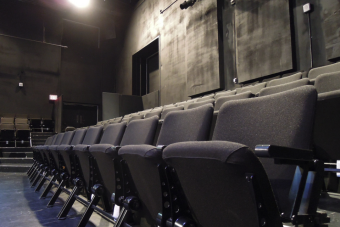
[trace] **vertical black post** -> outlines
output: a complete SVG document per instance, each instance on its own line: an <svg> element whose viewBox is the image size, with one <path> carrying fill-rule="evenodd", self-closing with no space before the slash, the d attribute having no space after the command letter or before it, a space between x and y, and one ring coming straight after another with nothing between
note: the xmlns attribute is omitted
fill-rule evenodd
<svg viewBox="0 0 340 227"><path fill-rule="evenodd" d="M49 183L43 192L40 197L40 199L45 199L48 193L51 189L53 185L54 180L55 182L56 177L53 175L50 181L49 182Z"/></svg>
<svg viewBox="0 0 340 227"><path fill-rule="evenodd" d="M69 196L69 197L67 201L62 208L57 217L58 217L59 220L64 220L72 207L76 199L75 195L79 195L81 188L82 187L75 186L73 190Z"/></svg>
<svg viewBox="0 0 340 227"><path fill-rule="evenodd" d="M34 187L38 182L41 176L41 174L42 170L39 170L39 171L34 179L32 184L31 187Z"/></svg>
<svg viewBox="0 0 340 227"><path fill-rule="evenodd" d="M31 175L30 174L34 168L36 164L36 161L34 161L34 162L27 172L27 175Z"/></svg>
<svg viewBox="0 0 340 227"><path fill-rule="evenodd" d="M65 184L67 182L63 180L59 185L55 193L52 197L51 199L47 205L47 207L52 207L57 199L61 193L62 192L62 188ZM48 192L43 191L45 192L41 195L41 199L42 198L46 197Z"/></svg>
<svg viewBox="0 0 340 227"><path fill-rule="evenodd" d="M85 227L89 220L94 210L95 209L91 206L96 206L98 203L100 199L100 197L95 195L94 195L91 201L82 217L81 221L79 222L78 227Z"/></svg>
<svg viewBox="0 0 340 227"><path fill-rule="evenodd" d="M47 174L47 172L45 172L42 176L42 177L38 185L35 190L35 192L38 192L41 188L45 182L46 180L46 178L45 178Z"/></svg>

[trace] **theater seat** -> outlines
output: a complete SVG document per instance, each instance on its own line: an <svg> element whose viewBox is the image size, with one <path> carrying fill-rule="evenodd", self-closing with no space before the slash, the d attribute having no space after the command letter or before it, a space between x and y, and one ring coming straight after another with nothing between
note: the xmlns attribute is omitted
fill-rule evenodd
<svg viewBox="0 0 340 227"><path fill-rule="evenodd" d="M231 90L233 91L225 91L216 93L214 97L216 101L219 97L225 96L229 96L234 95L236 94L236 90Z"/></svg>
<svg viewBox="0 0 340 227"><path fill-rule="evenodd" d="M191 109L199 107L207 104L211 104L213 105L215 101L215 99L213 98L208 98L210 99L206 99L201 101L201 100L200 98L197 102L189 104L187 108L187 109Z"/></svg>
<svg viewBox="0 0 340 227"><path fill-rule="evenodd" d="M228 101L235 100L244 99L249 98L255 96L250 92L246 92L239 94L235 95L225 96L220 96L220 97L216 99L216 101L214 109L214 113L218 113L219 110L222 105L223 104Z"/></svg>
<svg viewBox="0 0 340 227"><path fill-rule="evenodd" d="M317 96L316 90L311 85L298 88L268 96L250 99L230 101L221 106L213 136L213 141L199 142L184 142L172 144L164 149L163 158L168 165L173 168L177 175L182 189L188 201L192 216L200 227L223 226L239 227L282 226L282 221L295 221L299 218L310 215L310 220L317 221L316 215L317 203L321 189L321 183L323 179L323 163L313 159L313 153L310 149L312 138L312 128ZM272 144L283 147L280 153L269 153L263 144ZM306 183L304 179L311 176L314 181ZM301 189L302 185L308 187L307 192ZM310 169L305 164L316 165ZM171 220L176 220L179 216L174 215ZM171 203L172 208L180 203ZM303 203L296 202L303 197ZM263 146L256 147L259 143ZM275 164L272 157L276 159ZM172 193L171 198L176 195ZM179 206L177 210L182 210ZM299 168L294 167L298 164Z"/></svg>
<svg viewBox="0 0 340 227"><path fill-rule="evenodd" d="M249 91L253 93L255 96L262 88L266 87L267 82L262 82L264 83L259 83L251 86L247 86L240 88L236 88L236 94L244 93L245 92Z"/></svg>
<svg viewBox="0 0 340 227"><path fill-rule="evenodd" d="M130 173L138 194L138 198L142 205L141 215L146 219L149 225L153 226L157 225L161 226L165 226L166 215L163 211L162 198L162 192L161 190L162 184L159 171L163 171L165 164L162 159L162 147L176 142L187 141L200 141L208 139L211 120L213 112L212 104L206 104L206 105L193 109L182 111L176 111L168 113L165 118L157 142L157 146L145 145L130 145L124 146L119 150L119 154L126 162ZM157 221L159 216L158 213L163 214L161 220Z"/></svg>
<svg viewBox="0 0 340 227"><path fill-rule="evenodd" d="M273 86L268 87L261 89L258 96L262 96L274 94L280 92L285 91L296 88L301 86L308 85L309 85L309 79L305 78L303 79L298 80L291 82L289 82L284 84Z"/></svg>
<svg viewBox="0 0 340 227"><path fill-rule="evenodd" d="M299 73L296 73L292 75L284 77L278 79L274 79L270 81L267 83L267 87L269 87L281 85L292 82L299 80L302 78L302 72L297 72Z"/></svg>
<svg viewBox="0 0 340 227"><path fill-rule="evenodd" d="M326 161L333 160L340 160L339 144L340 134L340 122L339 118L340 104L340 72L331 73L323 74L317 77L315 81L315 86L318 92L318 100L315 120L314 135L314 144L316 148L317 157Z"/></svg>
<svg viewBox="0 0 340 227"><path fill-rule="evenodd" d="M96 182L101 184L105 187L105 191L106 195L104 199L110 202L111 196L116 190L115 173L121 169L115 170L115 166L113 160L118 158L118 150L117 146L121 146L137 144L152 144L155 134L158 122L158 116L153 116L153 117L145 119L136 120L129 123L127 127L124 124L111 126L116 133L110 135L110 138L104 141L99 144L91 146L89 150L92 156L96 159L96 163L98 167L100 177L100 181Z"/></svg>
<svg viewBox="0 0 340 227"><path fill-rule="evenodd" d="M178 106L174 107L170 107L164 108L161 114L161 116L160 120L163 120L168 113L173 111L184 110L184 107L182 106Z"/></svg>

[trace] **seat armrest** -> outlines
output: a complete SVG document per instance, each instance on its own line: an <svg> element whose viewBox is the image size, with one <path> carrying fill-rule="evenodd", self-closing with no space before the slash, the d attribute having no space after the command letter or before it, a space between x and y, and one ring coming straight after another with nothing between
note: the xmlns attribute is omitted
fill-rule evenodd
<svg viewBox="0 0 340 227"><path fill-rule="evenodd" d="M110 148L114 151L118 152L121 147L122 146L113 146Z"/></svg>
<svg viewBox="0 0 340 227"><path fill-rule="evenodd" d="M282 159L291 160L312 161L314 157L313 152L314 151L308 150L285 147L273 145L257 145L255 148L255 153L258 157L267 158Z"/></svg>
<svg viewBox="0 0 340 227"><path fill-rule="evenodd" d="M168 146L163 145L159 145L155 148L158 150L164 151L163 150Z"/></svg>

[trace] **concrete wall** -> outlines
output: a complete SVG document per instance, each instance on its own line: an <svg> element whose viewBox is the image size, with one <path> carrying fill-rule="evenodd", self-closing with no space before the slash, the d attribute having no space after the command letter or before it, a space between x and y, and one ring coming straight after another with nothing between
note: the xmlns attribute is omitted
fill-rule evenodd
<svg viewBox="0 0 340 227"><path fill-rule="evenodd" d="M167 8L174 0L141 0L137 4L132 14L127 33L121 54L120 59L116 65L117 69L116 81L117 87L117 93L128 94L132 94L132 55L136 53L153 40L159 36L160 38L160 61L161 87L160 91L161 101L161 105L172 103L188 99L187 97L221 88L220 83L218 44L217 7L217 0L212 0L198 1L194 6L182 11L179 6L183 1L178 1L161 15L159 10Z"/></svg>

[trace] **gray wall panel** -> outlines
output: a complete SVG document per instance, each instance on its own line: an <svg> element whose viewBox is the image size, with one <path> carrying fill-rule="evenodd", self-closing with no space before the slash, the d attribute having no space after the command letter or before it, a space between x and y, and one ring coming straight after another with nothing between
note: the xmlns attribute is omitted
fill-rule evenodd
<svg viewBox="0 0 340 227"><path fill-rule="evenodd" d="M188 99L188 96L216 89L218 89L220 85L217 26L217 0L197 1L194 6L184 10L180 10L179 6L182 2L178 1L162 14L160 14L160 9L166 9L174 0L149 0L147 1L140 1L137 5L132 15L122 52L121 59L117 63L117 92L125 94L132 94L132 56L158 36L160 36L160 52L161 74L160 89L161 105L172 103Z"/></svg>
<svg viewBox="0 0 340 227"><path fill-rule="evenodd" d="M121 116L119 114L119 108L120 94L115 93L111 93L103 92L102 95L102 120L106 120Z"/></svg>
<svg viewBox="0 0 340 227"><path fill-rule="evenodd" d="M143 109L148 109L160 106L159 103L159 91L156 91L152 92L146 95L142 96L143 105Z"/></svg>
<svg viewBox="0 0 340 227"><path fill-rule="evenodd" d="M278 0L274 1L268 0L238 0L236 6L235 20L236 40L236 63L239 82L243 82L254 79L292 69L293 67L292 55L291 34L289 8L289 4L288 0Z"/></svg>

